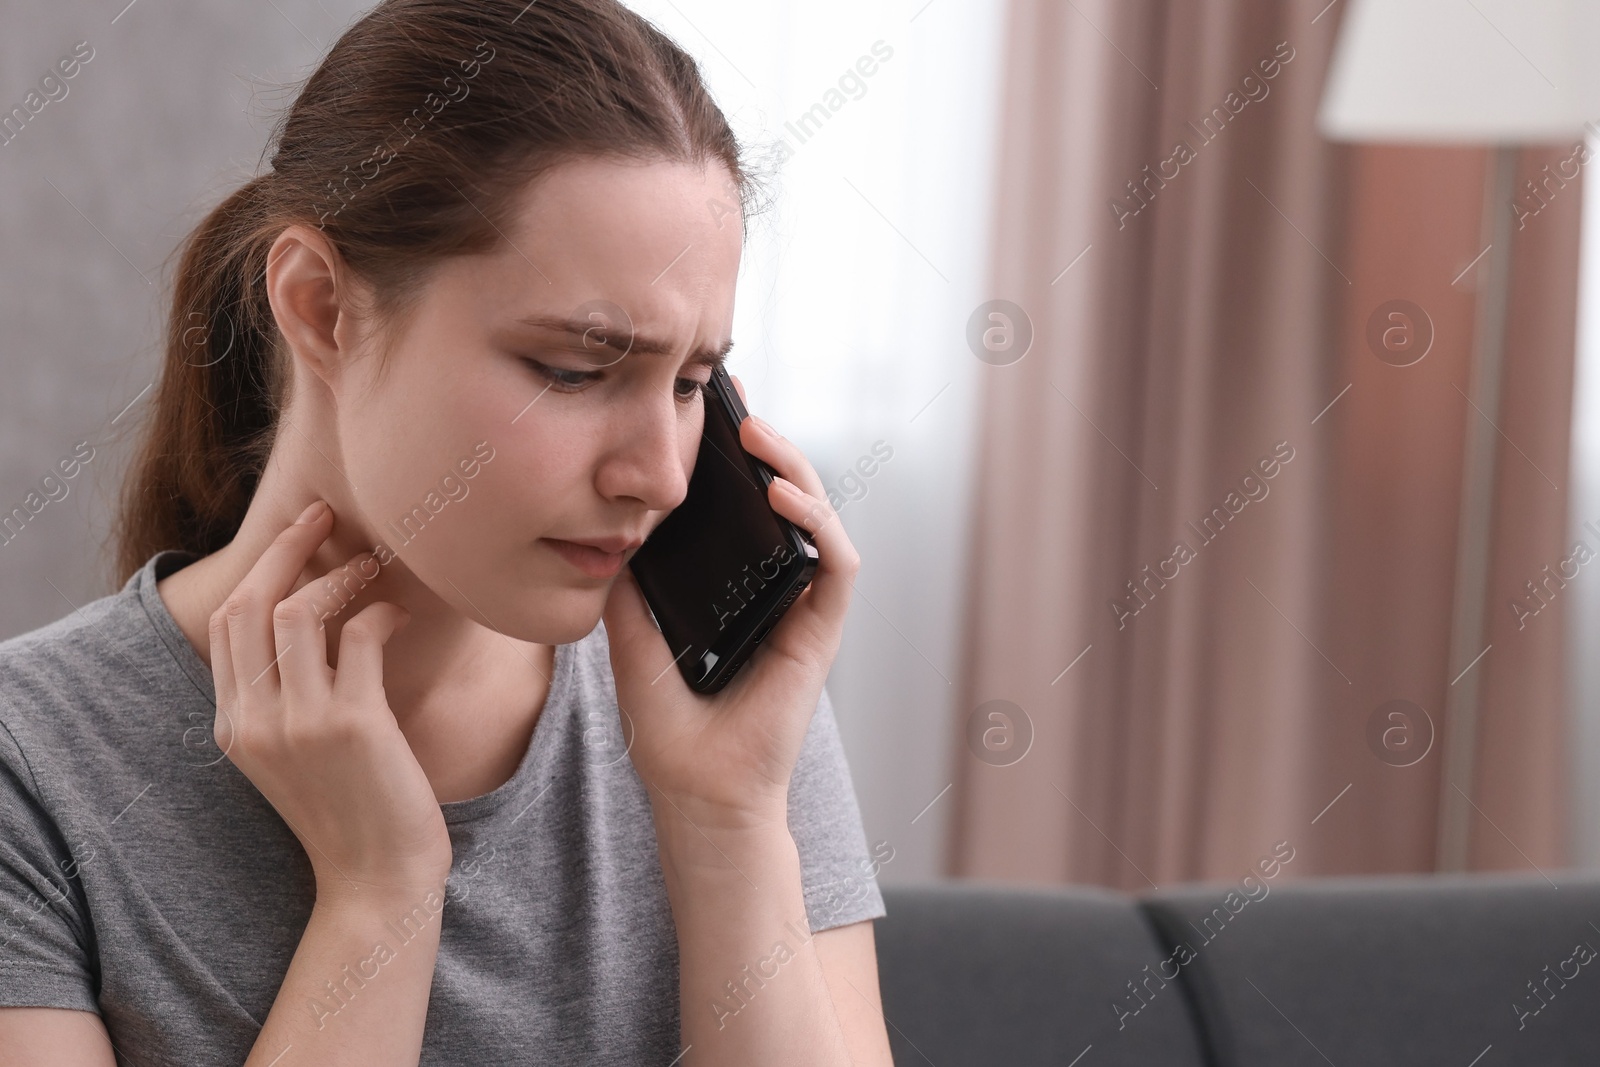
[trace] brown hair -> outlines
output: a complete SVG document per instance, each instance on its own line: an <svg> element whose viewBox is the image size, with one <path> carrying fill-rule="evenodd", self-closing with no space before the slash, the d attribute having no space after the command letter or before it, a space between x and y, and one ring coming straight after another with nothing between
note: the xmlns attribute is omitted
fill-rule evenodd
<svg viewBox="0 0 1600 1067"><path fill-rule="evenodd" d="M500 241L518 191L562 160L588 156L724 165L735 180L738 204L707 204L712 213L749 217L758 185L741 161L738 141L704 85L696 61L647 21L614 0L385 0L347 30L304 83L269 139L271 166L218 204L178 247L162 374L122 493L113 535L117 583L122 584L158 550L185 549L204 556L226 545L238 531L272 446L287 377L280 339L265 291L266 256L275 238L291 223L317 224L340 254L343 267L372 287L374 322L386 329L402 316L434 265L446 257L490 250Z"/></svg>

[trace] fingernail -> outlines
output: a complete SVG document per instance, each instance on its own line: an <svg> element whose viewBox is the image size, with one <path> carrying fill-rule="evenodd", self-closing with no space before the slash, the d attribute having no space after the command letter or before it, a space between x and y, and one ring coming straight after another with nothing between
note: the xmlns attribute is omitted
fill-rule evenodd
<svg viewBox="0 0 1600 1067"><path fill-rule="evenodd" d="M776 431L767 423L758 416L752 415L749 416L750 421L761 431L770 436L776 436Z"/></svg>
<svg viewBox="0 0 1600 1067"><path fill-rule="evenodd" d="M324 500L317 500L307 507L296 520L296 524L308 524L322 517L324 511L328 506Z"/></svg>

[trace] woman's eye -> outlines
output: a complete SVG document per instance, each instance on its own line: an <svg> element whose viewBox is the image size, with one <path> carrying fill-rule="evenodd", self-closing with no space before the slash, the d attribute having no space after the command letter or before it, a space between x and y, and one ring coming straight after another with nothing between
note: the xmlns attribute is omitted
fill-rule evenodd
<svg viewBox="0 0 1600 1067"><path fill-rule="evenodd" d="M600 372L590 371L578 371L550 366L534 359L523 357L522 361L537 374L544 378L560 391L576 391L605 375ZM707 384L694 379L680 378L675 381L675 397L682 403L691 403Z"/></svg>
<svg viewBox="0 0 1600 1067"><path fill-rule="evenodd" d="M535 360L524 358L523 362L540 375L558 387L565 390L576 389L601 376L596 372L584 372L552 367Z"/></svg>

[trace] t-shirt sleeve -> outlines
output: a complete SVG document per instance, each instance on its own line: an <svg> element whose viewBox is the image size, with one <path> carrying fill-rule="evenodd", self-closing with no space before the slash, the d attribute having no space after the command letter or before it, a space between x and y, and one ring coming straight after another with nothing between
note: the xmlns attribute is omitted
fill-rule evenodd
<svg viewBox="0 0 1600 1067"><path fill-rule="evenodd" d="M57 826L37 798L31 772L13 735L0 722L0 1007L51 1007L98 1011L95 980L88 949L87 907L71 853Z"/></svg>
<svg viewBox="0 0 1600 1067"><path fill-rule="evenodd" d="M854 788L830 697L824 687L790 780L788 796L788 825L799 855L808 923L813 932L887 915L875 875L892 852L885 843L869 851Z"/></svg>

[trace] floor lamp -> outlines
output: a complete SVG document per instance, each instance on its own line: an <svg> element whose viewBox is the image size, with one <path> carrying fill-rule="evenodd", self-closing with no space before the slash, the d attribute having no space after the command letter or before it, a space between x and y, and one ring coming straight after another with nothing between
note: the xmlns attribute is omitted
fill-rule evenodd
<svg viewBox="0 0 1600 1067"><path fill-rule="evenodd" d="M1588 0L1349 0L1335 47L1318 121L1323 136L1342 141L1483 145L1493 149L1485 187L1480 258L1469 398L1489 418L1498 411L1509 292L1517 149L1526 144L1571 143L1581 137L1597 102L1594 51L1600 40L1600 5ZM1487 648L1488 586L1497 432L1485 416L1468 409L1449 648L1451 683L1446 688L1436 869L1456 872L1467 867L1483 663L1473 661Z"/></svg>

